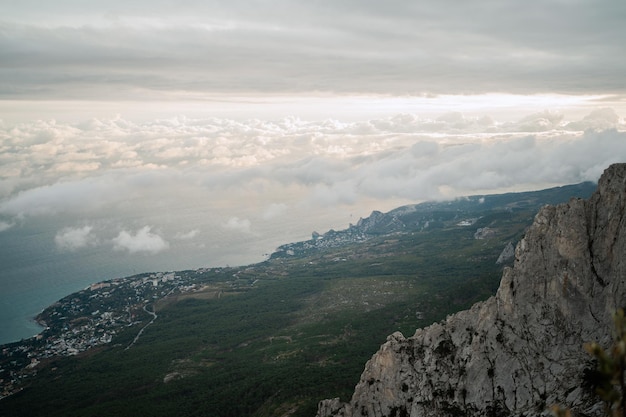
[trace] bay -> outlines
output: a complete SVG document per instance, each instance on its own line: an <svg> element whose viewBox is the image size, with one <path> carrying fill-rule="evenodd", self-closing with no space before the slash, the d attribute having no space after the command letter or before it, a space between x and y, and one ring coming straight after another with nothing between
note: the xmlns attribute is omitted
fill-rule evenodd
<svg viewBox="0 0 626 417"><path fill-rule="evenodd" d="M31 221L26 225L17 226L0 234L0 344L5 344L33 336L43 329L33 320L35 316L46 307L66 296L82 289L95 282L147 272L169 271L231 265L243 265L260 261L279 244L275 238L258 236L243 242L235 235L228 241L227 234L220 235L214 230L209 241L203 243L172 240L168 249L158 254L130 253L100 246L69 252L59 250L54 243L57 227Z"/></svg>
<svg viewBox="0 0 626 417"><path fill-rule="evenodd" d="M264 261L279 245L309 239L313 230L324 232L331 228L342 229L354 221L353 206L335 210L323 210L307 215L298 212L267 220L254 222L249 230L243 232L224 227L224 221L209 217L205 206L184 209L147 212L133 217L129 216L113 221L103 218L77 219L60 216L32 217L0 233L0 345L34 336L43 329L33 320L37 314L55 302L96 282L143 273L187 270L208 267L240 266ZM168 248L157 253L145 252L130 253L125 250L117 250L111 240L120 230L115 224L126 224L122 229L136 231L147 225L154 225L152 232L166 239ZM74 227L82 224L93 224L101 238L97 244L70 251L60 249L55 243L55 236L67 227ZM363 205L358 215L365 215L378 205ZM395 208L397 201L389 201L386 207Z"/></svg>

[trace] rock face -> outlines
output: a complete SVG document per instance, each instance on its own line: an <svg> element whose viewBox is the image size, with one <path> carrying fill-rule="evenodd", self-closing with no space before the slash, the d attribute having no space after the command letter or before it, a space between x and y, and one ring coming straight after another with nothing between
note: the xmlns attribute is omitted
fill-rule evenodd
<svg viewBox="0 0 626 417"><path fill-rule="evenodd" d="M516 248L514 267L505 269L496 295L466 311L450 316L444 321L416 331L412 337L406 338L400 333L393 333L367 363L350 402L341 404L337 399L320 401L317 417L392 416L501 416L546 414L551 404L568 405L576 414L595 415L603 410L585 379L585 370L593 367L591 358L582 348L583 342L594 341L607 346L611 340L612 315L615 310L626 305L626 164L614 164L607 169L599 181L597 190L589 200L573 199L565 204L543 207L536 216L533 224Z"/></svg>
<svg viewBox="0 0 626 417"><path fill-rule="evenodd" d="M508 261L513 259L515 255L515 248L512 242L509 242L505 248L503 250L499 256L496 262L496 264L503 264Z"/></svg>

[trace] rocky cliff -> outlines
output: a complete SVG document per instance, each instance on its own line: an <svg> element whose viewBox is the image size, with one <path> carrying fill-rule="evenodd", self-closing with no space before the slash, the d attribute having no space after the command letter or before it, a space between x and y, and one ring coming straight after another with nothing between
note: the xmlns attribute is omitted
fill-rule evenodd
<svg viewBox="0 0 626 417"><path fill-rule="evenodd" d="M533 224L515 250L515 266L505 269L496 295L466 311L450 316L444 321L416 331L412 337L406 338L400 333L393 333L367 363L350 402L341 404L338 399L320 401L317 416L370 416L497 416L545 414L550 404L561 404L572 408L576 414L597 415L602 409L585 378L586 370L593 368L592 360L582 347L584 341L595 341L607 346L611 339L612 313L626 303L626 164L614 164L606 170L599 181L596 191L589 200L575 199L557 206L545 206L537 214Z"/></svg>

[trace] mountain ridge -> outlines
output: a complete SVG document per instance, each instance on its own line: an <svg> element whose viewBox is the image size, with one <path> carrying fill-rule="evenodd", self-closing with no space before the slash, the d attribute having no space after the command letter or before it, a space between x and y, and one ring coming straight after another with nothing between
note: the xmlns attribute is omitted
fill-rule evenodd
<svg viewBox="0 0 626 417"><path fill-rule="evenodd" d="M313 232L311 239L305 241L288 243L281 245L270 255L270 259L292 256L313 250L327 248L334 248L365 241L374 237L388 234L420 231L434 227L439 227L442 221L448 221L456 219L460 222L465 221L467 226L472 226L477 219L470 216L475 213L490 210L520 210L525 209L538 210L542 205L562 201L564 196L583 195L590 195L596 187L593 182L584 182L576 184L560 186L536 191L483 195L474 195L457 198L453 200L437 202L429 201L401 206L384 213L375 209L368 217L359 219L356 224L350 224L347 229L337 230L330 230L323 234Z"/></svg>
<svg viewBox="0 0 626 417"><path fill-rule="evenodd" d="M599 415L603 409L584 375L593 367L591 358L582 349L583 342L594 341L606 346L611 337L612 313L626 302L626 164L615 164L607 168L599 181L596 192L587 200L577 199L555 206L545 206L536 215L533 223L515 249L514 267L505 269L496 295L440 322L417 330L413 336L406 338L399 332L393 333L367 363L350 401L342 404L337 398L319 402L317 417L450 416L497 416L542 415L552 403L570 407L576 415Z"/></svg>

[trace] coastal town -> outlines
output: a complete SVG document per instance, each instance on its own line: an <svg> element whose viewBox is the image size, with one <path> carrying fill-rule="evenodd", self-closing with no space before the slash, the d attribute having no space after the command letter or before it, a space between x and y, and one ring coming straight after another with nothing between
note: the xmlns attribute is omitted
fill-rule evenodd
<svg viewBox="0 0 626 417"><path fill-rule="evenodd" d="M177 297L213 294L217 296L228 291L240 291L253 285L255 280L242 273L251 269L233 268L203 268L189 271L149 273L95 283L58 301L41 312L35 319L45 328L42 332L31 338L0 346L0 400L23 389L28 379L36 375L45 363L54 357L75 356L95 347L118 343L116 336L126 332L135 338L123 348L130 348L136 343L144 329L157 318L158 304Z"/></svg>

